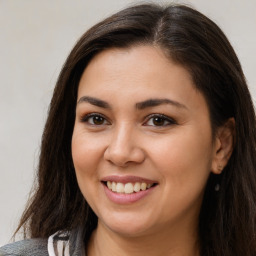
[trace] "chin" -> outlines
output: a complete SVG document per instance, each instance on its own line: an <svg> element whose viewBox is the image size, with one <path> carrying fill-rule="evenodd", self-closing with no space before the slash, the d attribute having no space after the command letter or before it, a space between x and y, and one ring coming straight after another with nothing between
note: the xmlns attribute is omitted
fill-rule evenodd
<svg viewBox="0 0 256 256"><path fill-rule="evenodd" d="M148 233L147 230L148 232L147 228L144 227L140 225L141 226L135 225L130 225L132 224L120 227L122 226L119 225L118 227L117 225L115 226L108 227L111 231L119 235L119 236L126 237L131 237L129 238L138 237Z"/></svg>
<svg viewBox="0 0 256 256"><path fill-rule="evenodd" d="M131 237L137 237L144 234L148 233L150 230L150 223L146 221L146 218L135 218L131 216L122 217L118 216L120 217L114 216L116 217L112 217L107 220L101 221L99 220L105 227L115 233L119 234L120 236Z"/></svg>

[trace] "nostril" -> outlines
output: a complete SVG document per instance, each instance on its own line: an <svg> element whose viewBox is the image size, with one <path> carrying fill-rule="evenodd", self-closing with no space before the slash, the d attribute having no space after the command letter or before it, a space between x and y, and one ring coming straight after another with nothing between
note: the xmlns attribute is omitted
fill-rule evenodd
<svg viewBox="0 0 256 256"><path fill-rule="evenodd" d="M104 159L109 162L116 166L121 167L125 167L129 165L131 163L140 163L144 162L146 153L142 149L139 143L134 138L129 132L129 138L127 138L127 134L128 132L126 130L125 134L118 136L118 138L111 140L109 145L106 148L104 154Z"/></svg>

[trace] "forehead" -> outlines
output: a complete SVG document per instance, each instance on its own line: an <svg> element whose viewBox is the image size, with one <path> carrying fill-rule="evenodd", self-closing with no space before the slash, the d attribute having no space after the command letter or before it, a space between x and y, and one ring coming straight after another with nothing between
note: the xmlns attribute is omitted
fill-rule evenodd
<svg viewBox="0 0 256 256"><path fill-rule="evenodd" d="M174 63L171 59L167 58L162 49L147 45L134 46L129 48L113 48L105 50L97 54L89 63L84 71L79 84L79 92L81 89L96 90L100 87L105 90L109 89L115 85L117 89L131 88L136 89L143 88L148 90L152 89L154 90L165 89L160 85L165 85L166 89L168 89L168 85L182 84L187 85L185 84L193 85L193 83L189 72L180 65Z"/></svg>

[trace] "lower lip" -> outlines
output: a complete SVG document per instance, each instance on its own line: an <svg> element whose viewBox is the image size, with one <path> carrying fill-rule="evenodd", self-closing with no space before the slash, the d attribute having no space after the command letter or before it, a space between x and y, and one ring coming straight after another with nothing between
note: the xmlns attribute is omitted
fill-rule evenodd
<svg viewBox="0 0 256 256"><path fill-rule="evenodd" d="M143 191L136 192L129 194L121 193L117 193L112 191L107 187L103 184L104 189L105 193L110 200L115 203L120 204L128 204L133 203L140 200L144 198L154 190L155 186L150 188Z"/></svg>

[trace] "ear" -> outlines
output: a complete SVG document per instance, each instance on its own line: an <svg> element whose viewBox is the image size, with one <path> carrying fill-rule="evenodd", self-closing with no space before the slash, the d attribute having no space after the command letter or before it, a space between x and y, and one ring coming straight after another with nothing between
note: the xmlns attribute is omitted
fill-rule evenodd
<svg viewBox="0 0 256 256"><path fill-rule="evenodd" d="M227 164L232 154L235 142L235 122L234 118L231 118L227 120L227 121L224 125L218 128L216 135L214 147L212 166L211 171L215 174L220 174L224 168Z"/></svg>

